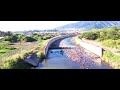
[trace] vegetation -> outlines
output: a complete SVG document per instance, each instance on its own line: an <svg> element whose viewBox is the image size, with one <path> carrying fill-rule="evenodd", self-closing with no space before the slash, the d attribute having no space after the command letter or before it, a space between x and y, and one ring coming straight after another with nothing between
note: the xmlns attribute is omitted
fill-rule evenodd
<svg viewBox="0 0 120 90"><path fill-rule="evenodd" d="M10 42L8 41L4 41L6 42L0 42L0 49L8 48L10 44Z"/></svg>
<svg viewBox="0 0 120 90"><path fill-rule="evenodd" d="M34 39L39 41L40 42L42 37L40 36L42 35L34 34L32 36Z"/></svg>
<svg viewBox="0 0 120 90"><path fill-rule="evenodd" d="M55 34L43 34L37 35L39 34L33 34L32 36L28 36L19 34L15 34L10 36L5 36L3 40L1 41L0 42L0 57L1 55L3 59L1 60L0 61L0 68L3 69L22 69L31 68L32 66L24 62L24 60L30 53L35 52L36 52L38 58L42 59L42 61L45 57L44 52L43 52L47 43L48 43L49 39L55 36L58 36ZM24 42L24 43L29 42L33 42L35 41L39 41L36 43L34 43L34 47L32 44L31 47L29 47L30 45L26 47L25 45L23 50L22 48L22 51L21 51L18 49L20 52L16 52L16 53L9 56L6 56L13 51L17 50L14 45L14 43L18 43L19 44L17 45L21 45L20 48L23 44L23 43L19 43L20 42ZM18 47L20 46L18 46L16 46ZM37 51L36 49L37 47ZM29 49L26 49L27 48Z"/></svg>
<svg viewBox="0 0 120 90"><path fill-rule="evenodd" d="M29 65L26 64L23 60L24 60L27 55L33 52L34 51L30 50L28 51L24 51L20 54L16 54L10 57L6 58L3 62L5 64L0 65L0 68L3 69L25 69L29 67L27 66L29 66L30 69L30 65Z"/></svg>
<svg viewBox="0 0 120 90"><path fill-rule="evenodd" d="M6 32L0 31L0 37L9 36L13 35L12 34L10 31Z"/></svg>
<svg viewBox="0 0 120 90"><path fill-rule="evenodd" d="M80 40L82 38L85 38L91 40L95 40L99 42L103 45L111 48L118 49L120 50L120 28L113 27L115 28L111 28L97 29L98 30L95 29L91 31L83 33L80 37L79 35ZM103 60L104 60L108 63L114 68L120 68L120 55L116 55L111 52L107 51L104 51L103 56Z"/></svg>
<svg viewBox="0 0 120 90"><path fill-rule="evenodd" d="M37 40L32 37L27 36L19 34L15 34L11 36L6 36L4 39L4 41L8 41L12 43L19 42L21 41L22 43L22 41L27 42L32 42Z"/></svg>
<svg viewBox="0 0 120 90"><path fill-rule="evenodd" d="M98 34L94 32L85 32L87 33L83 33L79 38L85 38L90 40L94 40L98 38Z"/></svg>
<svg viewBox="0 0 120 90"><path fill-rule="evenodd" d="M42 40L41 43L39 43L38 47L40 48L38 49L36 55L37 53L37 57L41 59L45 59L46 57L44 54L45 47L47 44L49 40Z"/></svg>
<svg viewBox="0 0 120 90"><path fill-rule="evenodd" d="M113 68L120 69L120 56L118 55L112 54L111 52L107 51L105 51L103 55L103 60L104 60L112 66Z"/></svg>
<svg viewBox="0 0 120 90"><path fill-rule="evenodd" d="M12 43L19 42L23 42L21 41L26 42L30 42L39 41L40 42L42 38L42 40L46 40L56 36L55 34L41 34L43 35L33 34L32 36L28 36L19 34L13 34L15 35L7 36L4 38L4 41L8 41Z"/></svg>
<svg viewBox="0 0 120 90"><path fill-rule="evenodd" d="M8 53L16 50L16 48L12 47L10 47L10 45L11 43L7 41L4 41L0 42L0 56L3 56Z"/></svg>
<svg viewBox="0 0 120 90"><path fill-rule="evenodd" d="M106 28L104 29L99 29L95 30L97 29L87 32L83 33L79 38L85 38L91 40L96 40L101 41L109 39L115 40L120 39L120 28Z"/></svg>
<svg viewBox="0 0 120 90"><path fill-rule="evenodd" d="M17 48L3 48L5 49L0 49L0 56L4 54L15 50Z"/></svg>
<svg viewBox="0 0 120 90"><path fill-rule="evenodd" d="M51 38L57 36L57 34L44 34L40 37L44 40L46 40Z"/></svg>
<svg viewBox="0 0 120 90"><path fill-rule="evenodd" d="M91 40L96 40L102 43L102 44L111 48L114 48L119 49L120 47L120 28L114 28L116 27L112 28L108 28L102 29L94 30L87 32L86 32L79 36L80 40L81 38L85 38Z"/></svg>
<svg viewBox="0 0 120 90"><path fill-rule="evenodd" d="M43 52L42 51L38 51L37 53L37 57L41 59L45 59L45 56Z"/></svg>
<svg viewBox="0 0 120 90"><path fill-rule="evenodd" d="M120 49L120 39L116 40L113 40L110 39L102 41L102 45L104 45L111 48Z"/></svg>

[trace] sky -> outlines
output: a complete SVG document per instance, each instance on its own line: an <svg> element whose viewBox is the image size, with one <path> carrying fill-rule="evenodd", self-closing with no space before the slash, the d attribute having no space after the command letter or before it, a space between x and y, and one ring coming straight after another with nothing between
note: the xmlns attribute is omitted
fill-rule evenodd
<svg viewBox="0 0 120 90"><path fill-rule="evenodd" d="M16 31L31 30L38 30L51 29L64 25L71 23L79 22L77 21L0 21L0 31Z"/></svg>

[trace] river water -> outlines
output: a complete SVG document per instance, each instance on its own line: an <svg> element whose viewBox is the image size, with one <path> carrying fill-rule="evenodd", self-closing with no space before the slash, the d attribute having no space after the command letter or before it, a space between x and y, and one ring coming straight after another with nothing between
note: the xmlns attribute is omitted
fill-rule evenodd
<svg viewBox="0 0 120 90"><path fill-rule="evenodd" d="M35 69L107 69L110 67L107 67L104 65L97 64L88 58L88 56L84 54L82 54L82 59L78 62L75 61L70 58L69 55L67 55L65 51L69 52L67 53L75 54L71 51L75 51L71 49L50 49L48 52L48 56L46 60L42 63L40 63L38 67ZM61 48L61 46L64 47L62 46L67 47L76 47L76 45L72 42L71 41L72 37L68 37L70 38L66 38L61 41L59 45ZM81 63L85 62L86 59L86 63L84 67ZM72 55L75 57L77 57L77 54L76 56Z"/></svg>

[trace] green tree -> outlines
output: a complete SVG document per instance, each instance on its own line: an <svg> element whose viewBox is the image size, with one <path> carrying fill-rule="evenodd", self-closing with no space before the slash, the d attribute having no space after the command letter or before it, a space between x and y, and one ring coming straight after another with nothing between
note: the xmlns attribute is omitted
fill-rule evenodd
<svg viewBox="0 0 120 90"><path fill-rule="evenodd" d="M5 35L9 36L13 35L12 32L9 31L5 33L7 34Z"/></svg>
<svg viewBox="0 0 120 90"><path fill-rule="evenodd" d="M26 36L23 36L21 39L21 41L27 42L31 42L36 41L34 38Z"/></svg>

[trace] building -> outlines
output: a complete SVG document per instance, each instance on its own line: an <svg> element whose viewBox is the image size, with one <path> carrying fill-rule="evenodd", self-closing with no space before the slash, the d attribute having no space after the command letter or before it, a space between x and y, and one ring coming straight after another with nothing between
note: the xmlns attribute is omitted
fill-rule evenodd
<svg viewBox="0 0 120 90"><path fill-rule="evenodd" d="M0 37L0 40L4 38L5 37Z"/></svg>

